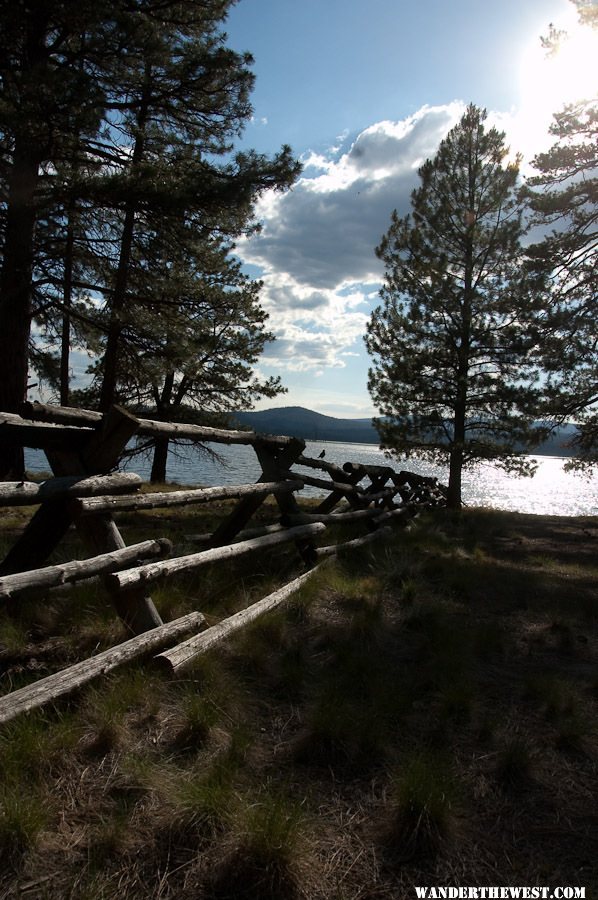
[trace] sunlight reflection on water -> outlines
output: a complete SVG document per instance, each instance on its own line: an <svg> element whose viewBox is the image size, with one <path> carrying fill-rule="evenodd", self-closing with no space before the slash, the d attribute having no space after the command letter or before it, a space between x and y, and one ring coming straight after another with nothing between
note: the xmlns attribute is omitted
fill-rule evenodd
<svg viewBox="0 0 598 900"><path fill-rule="evenodd" d="M538 470L533 478L516 478L487 463L463 475L463 497L467 504L531 513L561 515L598 515L598 473L589 477L563 472L564 458L537 456ZM258 479L260 471L254 451L248 446L214 446L218 451L221 460L214 460L189 448L180 448L169 457L168 480L182 484L207 485L247 483ZM325 449L325 460L340 465L347 461L375 465L391 465L397 469L404 468L426 475L433 475L446 482L448 470L414 460L389 462L375 445L308 441L304 455L316 457ZM42 452L27 450L26 465L32 471L47 471L49 467ZM148 479L151 466L149 458L137 457L126 464L125 468ZM322 496L325 492L315 488L306 488L301 494L307 496Z"/></svg>

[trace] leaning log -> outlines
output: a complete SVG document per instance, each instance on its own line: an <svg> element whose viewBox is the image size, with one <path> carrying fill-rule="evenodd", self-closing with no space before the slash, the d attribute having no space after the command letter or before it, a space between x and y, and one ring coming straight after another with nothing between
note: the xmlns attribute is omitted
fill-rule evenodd
<svg viewBox="0 0 598 900"><path fill-rule="evenodd" d="M336 555L341 551L358 548L382 537L389 537L392 533L392 529L386 526L366 535L344 543L317 548L316 553L319 558Z"/></svg>
<svg viewBox="0 0 598 900"><path fill-rule="evenodd" d="M52 478L40 483L34 482L0 482L0 506L34 505L53 500L80 497L89 497L111 493L123 493L139 487L142 483L142 478L134 473L115 473L110 475L94 476L68 476Z"/></svg>
<svg viewBox="0 0 598 900"><path fill-rule="evenodd" d="M248 496L264 497L272 493L286 493L301 490L304 482L297 480L265 482L239 485L221 486L166 492L158 492L136 495L114 497L106 496L75 499L70 507L76 516L88 516L100 513L172 507L228 499L237 499Z"/></svg>
<svg viewBox="0 0 598 900"><path fill-rule="evenodd" d="M172 550L172 543L167 539L161 538L156 540L150 540L83 560L78 560L0 577L0 600L7 600L24 595L37 595L55 587L73 583L128 567L134 562L169 555Z"/></svg>
<svg viewBox="0 0 598 900"><path fill-rule="evenodd" d="M200 655L227 638L263 614L277 607L288 599L311 577L318 567L311 570L256 603L211 627L201 634L193 637L179 645L156 656L155 660L158 665L173 674L177 674L187 668Z"/></svg>
<svg viewBox="0 0 598 900"><path fill-rule="evenodd" d="M21 713L47 704L83 686L100 675L104 674L133 659L160 648L188 632L200 627L206 619L200 612L193 612L178 619L145 632L97 655L4 696L0 700L0 723L8 722Z"/></svg>
<svg viewBox="0 0 598 900"><path fill-rule="evenodd" d="M210 549L193 554L149 564L108 575L107 580L111 587L122 590L155 581L168 576L194 570L210 563L218 562L287 542L312 536L325 530L325 524L315 523L261 537Z"/></svg>

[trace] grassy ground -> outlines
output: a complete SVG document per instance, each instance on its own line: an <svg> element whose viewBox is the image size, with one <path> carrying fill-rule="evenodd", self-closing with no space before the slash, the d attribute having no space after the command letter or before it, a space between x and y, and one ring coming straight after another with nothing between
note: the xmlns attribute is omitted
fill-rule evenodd
<svg viewBox="0 0 598 900"><path fill-rule="evenodd" d="M212 898L351 900L414 897L413 885L583 885L588 897L598 897L598 808L596 802L598 750L597 520L530 516L471 509L458 516L440 511L377 549L326 565L290 605L263 618L223 648L204 657L179 681L172 683L146 663L128 667L53 708L17 719L0 731L0 898ZM18 614L0 619L0 686L4 692L114 643L123 636L103 593L90 588L44 602L23 604ZM289 549L209 570L158 588L153 596L165 620L199 607L215 620L259 598L300 571L294 553ZM222 509L213 509L195 519L178 512L126 515L119 520L127 543L154 534L182 541L186 533L207 531ZM2 518L6 544L22 526L22 511Z"/></svg>

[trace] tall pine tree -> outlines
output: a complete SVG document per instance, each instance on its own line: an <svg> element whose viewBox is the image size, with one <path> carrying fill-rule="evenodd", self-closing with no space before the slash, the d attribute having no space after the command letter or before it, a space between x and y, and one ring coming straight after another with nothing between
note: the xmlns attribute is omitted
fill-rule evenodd
<svg viewBox="0 0 598 900"><path fill-rule="evenodd" d="M517 164L504 162L508 153L503 134L485 127L486 112L470 104L460 122L441 143L436 156L419 168L420 186L412 193L412 213L403 219L393 213L391 226L376 251L386 267L381 306L372 313L365 342L374 362L369 375L369 391L382 416L375 421L384 446L399 455L416 455L449 465L448 503L455 508L462 504L462 468L479 460L494 460L508 469L524 473L530 469L518 450L533 439L532 417L537 393L524 379L530 336L526 329L531 303L529 287L520 274L522 224L521 211L516 202Z"/></svg>
<svg viewBox="0 0 598 900"><path fill-rule="evenodd" d="M73 134L96 131L103 108L103 97L96 80L96 62L109 59L112 42L113 22L108 12L109 4L86 0L76 4L65 0L49 3L38 0L24 0L18 3L3 0L0 4L0 199L2 206L2 258L0 266L0 409L15 412L26 394L30 332L32 313L35 228L44 200L43 177L59 159L71 154ZM9 447L0 447L0 478L23 473L22 453Z"/></svg>
<svg viewBox="0 0 598 900"><path fill-rule="evenodd" d="M598 296L598 97L593 96L572 103L554 115L550 131L556 140L550 150L535 157L534 164L538 174L527 181L524 191L531 213L532 223L547 232L545 238L527 248L531 270L545 273L551 288L550 299L539 320L543 328L542 363L546 373L546 414L555 421L573 420L578 424L578 434L575 440L576 458L572 465L582 467L598 463L598 330L596 324L596 303ZM598 4L576 1L581 22L598 30ZM545 42L549 49L568 39L566 34L553 32Z"/></svg>

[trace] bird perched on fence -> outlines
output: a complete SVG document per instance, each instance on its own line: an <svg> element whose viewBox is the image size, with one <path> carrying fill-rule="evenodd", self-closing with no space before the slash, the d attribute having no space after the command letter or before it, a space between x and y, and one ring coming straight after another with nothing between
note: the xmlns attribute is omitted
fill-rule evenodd
<svg viewBox="0 0 598 900"><path fill-rule="evenodd" d="M325 456L325 449L323 449L319 455L319 457L317 458L323 459Z"/></svg>

